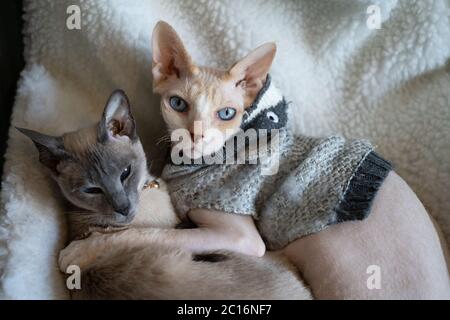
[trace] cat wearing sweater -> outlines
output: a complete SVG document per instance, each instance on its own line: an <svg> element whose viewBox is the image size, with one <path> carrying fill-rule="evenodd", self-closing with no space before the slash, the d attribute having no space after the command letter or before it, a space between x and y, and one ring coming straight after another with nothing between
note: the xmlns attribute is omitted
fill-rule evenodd
<svg viewBox="0 0 450 320"><path fill-rule="evenodd" d="M18 129L33 141L39 152L40 162L45 165L69 203L68 217L70 240L81 239L88 241L95 250L82 252L66 249L60 265L62 271L66 271L70 261L83 256L77 265L81 268L81 289L71 290L72 298L95 299L310 299L310 292L301 282L295 269L280 254L274 254L263 259L229 252L203 253L195 254L170 243L170 237L178 231L174 228L180 222L173 210L163 182L158 182L148 173L145 155L136 130L128 99L122 91L114 91L106 105L101 121L96 125L56 137L48 136L28 129Z"/></svg>
<svg viewBox="0 0 450 320"><path fill-rule="evenodd" d="M181 218L192 222L199 227L179 231L170 241L192 252L200 252L222 249L262 257L268 249L282 251L299 270L316 298L349 299L425 299L450 297L450 283L445 254L447 250L426 210L410 188L373 149L369 142L362 140L348 140L338 136L319 138L292 135L287 126L290 111L284 98L271 81L269 72L277 47L272 43L262 45L227 69L220 70L195 64L174 29L165 22L158 22L153 33L153 89L161 98L161 111L173 140L171 158L163 172L174 207ZM96 251L89 243L81 241L73 244L72 252ZM249 130L258 132L247 141L241 137ZM243 153L244 164L226 162L238 158ZM207 160L213 156L225 162L212 164ZM264 152L259 147L260 140L268 141ZM230 140L236 147L230 151L226 146ZM262 169L268 169L274 174L262 175ZM266 139L259 132L269 132ZM257 145L252 154L251 146ZM195 161L185 161L186 157Z"/></svg>

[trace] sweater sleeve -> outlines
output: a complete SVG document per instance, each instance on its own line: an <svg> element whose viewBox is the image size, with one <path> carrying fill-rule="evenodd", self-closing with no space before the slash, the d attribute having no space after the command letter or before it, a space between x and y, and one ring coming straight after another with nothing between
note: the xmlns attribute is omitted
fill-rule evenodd
<svg viewBox="0 0 450 320"><path fill-rule="evenodd" d="M342 222L352 220L361 220L367 217L369 213L374 199L378 191L384 180L392 168L391 164L379 156L376 152L372 151L362 160L349 182L343 198L338 204L335 209L337 216L337 222Z"/></svg>

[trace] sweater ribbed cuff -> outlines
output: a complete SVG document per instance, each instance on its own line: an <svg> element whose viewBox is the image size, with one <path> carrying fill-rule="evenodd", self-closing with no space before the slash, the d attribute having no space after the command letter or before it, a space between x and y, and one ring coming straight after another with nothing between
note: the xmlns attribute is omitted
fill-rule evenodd
<svg viewBox="0 0 450 320"><path fill-rule="evenodd" d="M384 180L392 169L392 165L387 161L382 158L375 152L371 151L362 162L351 179L343 199L338 205L336 209L337 222L341 222L355 220L362 220L368 216L374 199L378 191Z"/></svg>

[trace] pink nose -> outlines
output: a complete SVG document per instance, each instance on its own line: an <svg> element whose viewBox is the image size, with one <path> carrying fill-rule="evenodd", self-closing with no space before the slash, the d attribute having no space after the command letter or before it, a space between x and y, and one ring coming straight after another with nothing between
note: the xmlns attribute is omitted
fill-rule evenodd
<svg viewBox="0 0 450 320"><path fill-rule="evenodd" d="M190 131L190 135L193 142L197 141L196 140L204 138L203 134L199 135L195 135L192 131Z"/></svg>

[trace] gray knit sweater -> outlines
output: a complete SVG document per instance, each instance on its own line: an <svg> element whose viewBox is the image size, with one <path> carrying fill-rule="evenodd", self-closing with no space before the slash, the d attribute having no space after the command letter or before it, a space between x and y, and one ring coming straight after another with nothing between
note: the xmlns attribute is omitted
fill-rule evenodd
<svg viewBox="0 0 450 320"><path fill-rule="evenodd" d="M272 250L279 249L300 237L319 231L329 225L348 220L360 220L366 217L370 211L370 205L380 185L390 170L390 165L373 152L373 147L365 140L347 140L339 136L316 138L304 136L294 136L286 127L288 119L288 104L268 78L264 87L244 117L242 131L226 142L226 146L232 144L236 147L233 152L224 147L220 155L226 164L191 164L191 160L186 159L186 164L177 165L170 163L165 166L162 177L167 183L175 209L183 219L192 208L207 208L234 214L253 215L258 229L268 248ZM249 129L266 129L268 133L266 140L265 132L257 130L257 135L248 135ZM235 164L238 157L246 164Z"/></svg>

